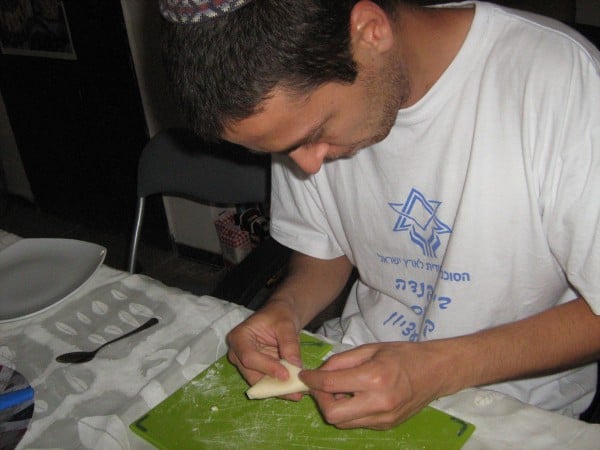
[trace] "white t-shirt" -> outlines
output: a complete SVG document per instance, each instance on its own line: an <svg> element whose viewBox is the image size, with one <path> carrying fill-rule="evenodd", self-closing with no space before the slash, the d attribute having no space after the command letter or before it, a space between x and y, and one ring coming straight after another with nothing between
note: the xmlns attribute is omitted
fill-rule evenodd
<svg viewBox="0 0 600 450"><path fill-rule="evenodd" d="M380 341L421 341L463 335L530 316L583 295L596 314L600 314L600 62L599 51L573 31L553 20L475 1L476 12L469 34L457 56L435 85L417 104L399 111L395 125L386 139L351 158L327 162L315 176L303 176L285 155L273 155L272 234L275 239L300 252L325 260L345 254L358 270L360 277L350 296L342 317L343 341L354 345ZM595 389L596 368L592 365L560 374L492 386L528 403L573 416L588 407Z"/></svg>

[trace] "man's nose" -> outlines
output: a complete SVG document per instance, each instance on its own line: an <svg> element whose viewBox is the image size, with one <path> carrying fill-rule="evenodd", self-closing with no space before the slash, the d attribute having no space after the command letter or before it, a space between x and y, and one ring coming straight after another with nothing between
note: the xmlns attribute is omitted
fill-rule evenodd
<svg viewBox="0 0 600 450"><path fill-rule="evenodd" d="M301 170L308 174L316 174L320 169L329 151L329 145L325 143L319 143L317 144L309 144L301 146L289 153L290 158L296 163Z"/></svg>

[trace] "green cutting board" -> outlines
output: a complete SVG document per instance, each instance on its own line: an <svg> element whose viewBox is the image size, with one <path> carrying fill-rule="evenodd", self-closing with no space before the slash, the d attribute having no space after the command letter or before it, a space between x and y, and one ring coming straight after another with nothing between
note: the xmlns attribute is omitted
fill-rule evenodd
<svg viewBox="0 0 600 450"><path fill-rule="evenodd" d="M160 449L278 449L368 449L460 449L474 430L474 426L431 407L427 407L404 423L389 431L377 431L362 429L340 430L324 422L310 396L305 396L299 403L274 398L263 400L248 400L245 394L248 386L234 366L223 357L154 408L130 425L134 432ZM308 368L317 368L332 346L310 335L301 334L301 345L304 365Z"/></svg>

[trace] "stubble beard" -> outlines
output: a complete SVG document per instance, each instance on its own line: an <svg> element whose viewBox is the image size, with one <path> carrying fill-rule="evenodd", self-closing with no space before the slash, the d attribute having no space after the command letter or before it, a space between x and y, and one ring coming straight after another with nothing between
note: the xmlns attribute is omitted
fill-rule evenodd
<svg viewBox="0 0 600 450"><path fill-rule="evenodd" d="M407 100L410 96L411 90L410 83L405 66L399 57L396 57L391 60L385 69L380 73L378 77L370 77L367 81L367 93L372 100L372 107L375 108L379 107L380 112L373 125L374 134L369 145L372 145L383 140L387 137L395 123L398 112L401 107Z"/></svg>
<svg viewBox="0 0 600 450"><path fill-rule="evenodd" d="M350 158L357 154L360 150L378 143L387 137L395 123L398 112L401 107L410 97L411 89L404 63L398 58L393 58L382 72L364 73L365 92L367 97L366 107L374 113L365 125L366 130L371 130L369 138L350 144L342 154L330 154L325 158L329 161Z"/></svg>
<svg viewBox="0 0 600 450"><path fill-rule="evenodd" d="M370 121L366 123L366 129L371 130L370 137L354 143L341 155L330 154L327 158L328 161L350 158L357 154L360 150L378 143L387 137L395 123L398 111L410 96L410 83L403 64L399 59L390 62L385 70L378 74L372 73L364 75L365 90L368 100L366 104L370 111L379 111L379 114L373 114Z"/></svg>

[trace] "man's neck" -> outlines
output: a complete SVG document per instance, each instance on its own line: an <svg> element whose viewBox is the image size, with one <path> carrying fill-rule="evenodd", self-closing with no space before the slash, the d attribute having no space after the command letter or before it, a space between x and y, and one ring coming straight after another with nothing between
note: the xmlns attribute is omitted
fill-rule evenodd
<svg viewBox="0 0 600 450"><path fill-rule="evenodd" d="M408 107L415 104L426 94L452 62L462 46L469 31L475 12L475 8L432 8L405 6L400 10L397 29L398 35L399 51L407 69L411 87L411 94L407 101L401 106Z"/></svg>

